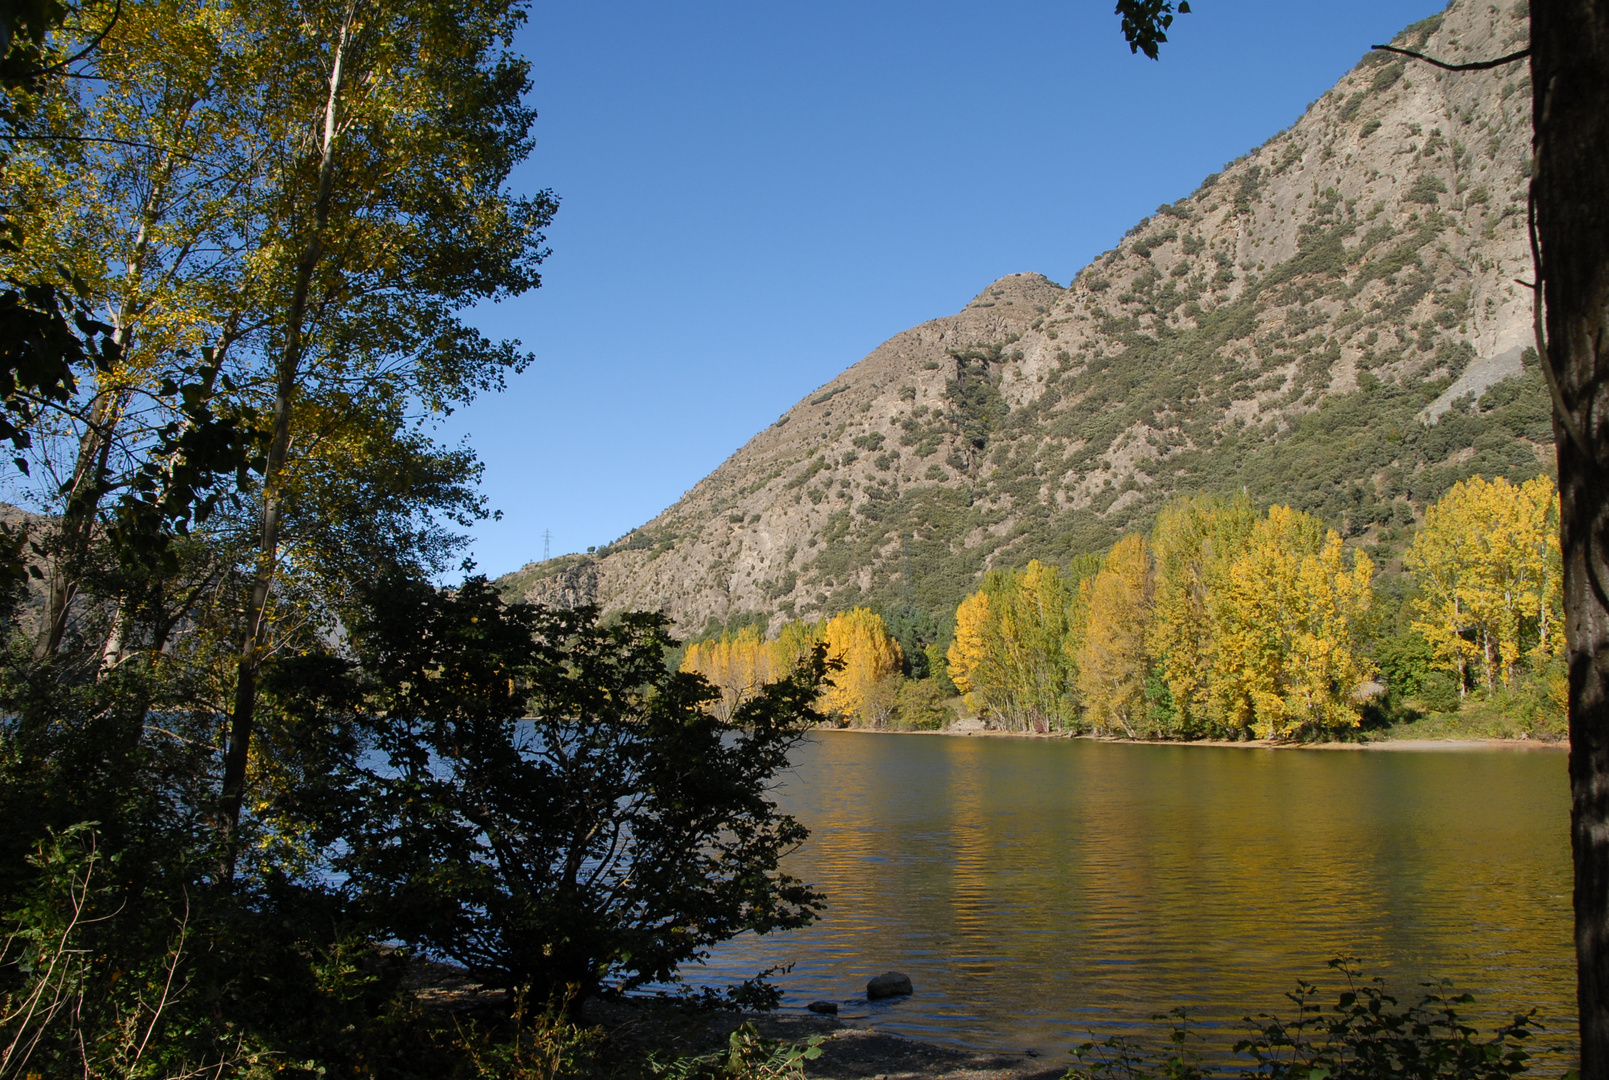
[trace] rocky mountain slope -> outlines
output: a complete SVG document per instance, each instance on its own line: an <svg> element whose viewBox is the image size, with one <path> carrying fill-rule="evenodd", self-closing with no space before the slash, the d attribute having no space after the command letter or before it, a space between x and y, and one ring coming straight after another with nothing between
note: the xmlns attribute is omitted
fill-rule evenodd
<svg viewBox="0 0 1609 1080"><path fill-rule="evenodd" d="M990 285L960 312L902 332L784 414L656 519L596 553L531 564L500 582L508 595L550 602L667 610L687 633L743 617L819 616L862 602L945 614L987 568L1098 551L1124 531L1147 526L1158 505L1177 492L1241 490L1316 512L1389 561L1398 530L1452 483L1474 472L1524 478L1549 468L1551 441L1545 390L1526 350L1532 337L1525 220L1530 124L1525 67L1453 74L1371 53L1288 129L1141 223L1064 288L1037 274L1014 274ZM1458 0L1444 14L1405 30L1396 42L1454 61L1503 55L1525 39L1524 9Z"/></svg>

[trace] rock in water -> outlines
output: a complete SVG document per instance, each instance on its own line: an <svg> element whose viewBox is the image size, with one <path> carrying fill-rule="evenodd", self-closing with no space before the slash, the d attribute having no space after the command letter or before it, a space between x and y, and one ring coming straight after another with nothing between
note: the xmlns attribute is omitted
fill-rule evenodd
<svg viewBox="0 0 1609 1080"><path fill-rule="evenodd" d="M809 1004L807 1008L810 1012L826 1015L836 1015L838 1011L838 1007L836 1003L825 1001L816 1001Z"/></svg>
<svg viewBox="0 0 1609 1080"><path fill-rule="evenodd" d="M876 999L909 995L913 993L913 987L910 978L902 973L891 971L873 978L867 983L867 998Z"/></svg>

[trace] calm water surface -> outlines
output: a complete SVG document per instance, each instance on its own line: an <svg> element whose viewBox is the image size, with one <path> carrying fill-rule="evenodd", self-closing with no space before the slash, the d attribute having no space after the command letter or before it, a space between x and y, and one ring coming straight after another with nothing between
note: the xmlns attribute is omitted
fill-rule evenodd
<svg viewBox="0 0 1609 1080"><path fill-rule="evenodd" d="M814 833L786 868L825 891L829 904L821 921L803 931L740 939L722 948L696 980L727 981L789 961L786 1008L825 998L887 1031L971 1046L1060 1052L1090 1035L1154 1033L1149 1016L1182 1004L1203 1021L1238 1032L1242 1015L1280 1009L1295 977L1327 977L1326 959L1350 953L1404 992L1426 979L1447 977L1476 995L1482 1022L1506 1008L1537 1006L1555 1029L1549 1043L1563 1049L1574 1012L1566 755L1558 750L1347 752L1118 745L1084 742L825 732L803 747L778 796ZM864 1002L865 979L890 968L910 974L917 995L888 1005Z"/></svg>

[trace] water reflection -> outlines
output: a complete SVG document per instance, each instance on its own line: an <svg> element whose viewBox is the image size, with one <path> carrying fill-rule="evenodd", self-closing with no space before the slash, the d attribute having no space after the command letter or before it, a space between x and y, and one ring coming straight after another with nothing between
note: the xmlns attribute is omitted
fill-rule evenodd
<svg viewBox="0 0 1609 1080"><path fill-rule="evenodd" d="M1319 975L1330 955L1355 954L1404 992L1428 977L1449 977L1478 996L1483 1024L1505 1006L1538 1006L1554 1023L1553 1046L1565 1042L1574 1007L1569 908L1568 798L1564 754L1556 751L1368 752L1270 751L827 732L803 748L779 796L814 832L788 869L825 890L830 905L821 922L804 931L738 940L720 950L706 975L736 979L775 963L797 962L784 984L791 1008L825 997L889 1030L972 1046L1061 1050L1094 1032L1151 1031L1150 1015L1183 1004L1205 1022L1238 1031L1243 1014L1279 1009L1295 977ZM866 978L891 967L912 975L918 995L886 1005L860 1001Z"/></svg>

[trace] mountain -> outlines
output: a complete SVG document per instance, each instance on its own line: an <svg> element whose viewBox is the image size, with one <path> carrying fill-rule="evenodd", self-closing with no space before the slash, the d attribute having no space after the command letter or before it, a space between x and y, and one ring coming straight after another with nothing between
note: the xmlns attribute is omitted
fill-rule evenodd
<svg viewBox="0 0 1609 1080"><path fill-rule="evenodd" d="M1064 288L1036 273L1013 274L988 286L961 311L902 332L785 413L658 517L595 553L533 563L499 581L506 595L547 602L667 610L686 633L734 623L826 614L861 603L946 615L987 569L1099 551L1124 532L1146 527L1160 504L1177 493L1242 490L1319 514L1389 565L1403 530L1449 485L1475 472L1525 479L1552 467L1548 395L1534 363L1529 254L1526 213L1530 128L1528 79L1523 68L1452 74L1371 52L1289 128L1136 226ZM1458 0L1442 14L1406 29L1395 42L1455 62L1505 54L1526 38L1525 9Z"/></svg>

